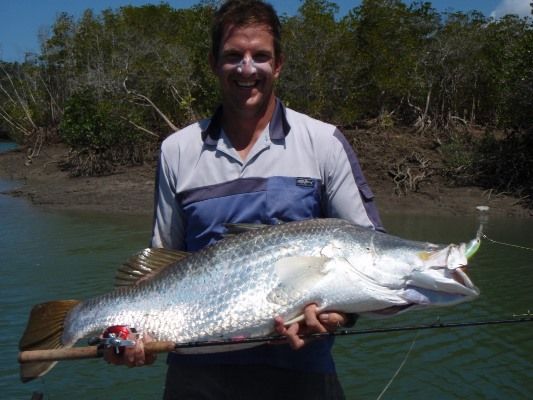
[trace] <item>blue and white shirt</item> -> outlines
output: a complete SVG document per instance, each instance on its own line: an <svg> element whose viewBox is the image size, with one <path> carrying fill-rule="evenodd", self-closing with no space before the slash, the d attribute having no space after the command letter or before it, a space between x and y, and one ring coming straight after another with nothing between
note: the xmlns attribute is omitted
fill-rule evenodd
<svg viewBox="0 0 533 400"><path fill-rule="evenodd" d="M197 122L169 136L162 144L157 179L152 246L191 251L195 251L222 238L226 223L258 223L265 224L324 217L342 218L362 226L383 230L371 191L364 177L355 153L341 132L335 127L285 107L278 99L272 120L243 161L220 126L221 108L212 118ZM295 352L283 345L266 345L247 350L201 355L170 355L170 362L195 363L219 363L236 364L262 363L280 367L332 373L334 367L330 352L332 340L318 340Z"/></svg>

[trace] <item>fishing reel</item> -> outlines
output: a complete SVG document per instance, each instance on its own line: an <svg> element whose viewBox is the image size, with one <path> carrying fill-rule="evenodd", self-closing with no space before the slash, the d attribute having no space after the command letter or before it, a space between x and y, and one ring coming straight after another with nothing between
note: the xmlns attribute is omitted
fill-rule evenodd
<svg viewBox="0 0 533 400"><path fill-rule="evenodd" d="M126 347L133 347L136 341L128 339L130 333L136 333L135 328L130 328L124 325L116 325L108 327L103 333L101 337L93 338L89 340L89 345L97 345L104 348L113 348L115 354L119 355L123 354Z"/></svg>

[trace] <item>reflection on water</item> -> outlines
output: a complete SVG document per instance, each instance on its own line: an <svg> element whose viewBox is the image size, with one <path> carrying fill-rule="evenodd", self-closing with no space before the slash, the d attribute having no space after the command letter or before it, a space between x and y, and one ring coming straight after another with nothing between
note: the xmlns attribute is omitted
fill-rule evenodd
<svg viewBox="0 0 533 400"><path fill-rule="evenodd" d="M0 306L0 331L5 336L0 342L0 388L3 398L30 398L32 391L42 391L50 399L71 399L74 392L77 399L158 399L161 395L165 368L163 356L154 366L137 369L111 367L98 360L61 362L45 378L23 385L18 380L17 345L32 304L53 299L86 298L111 289L115 268L130 255L147 244L150 232L150 219L146 217L44 212L19 199L0 194L0 290L2 294ZM376 399L399 367L414 341L413 351L385 394L383 399L512 399L529 398L533 392L533 348L530 325L522 324L396 333L365 335L338 338L335 350L338 369L349 399ZM363 329L380 326L396 326L434 322L438 316L443 322L503 318L532 309L533 264L531 252L485 242L470 266L470 275L481 291L481 297L474 302L440 310L411 312L392 319L378 320L360 319L356 328ZM408 238L435 242L466 241L473 237L477 229L477 219L453 217L407 217L386 215L384 219L389 232ZM529 221L491 218L486 228L487 235L498 240L533 247L533 228Z"/></svg>

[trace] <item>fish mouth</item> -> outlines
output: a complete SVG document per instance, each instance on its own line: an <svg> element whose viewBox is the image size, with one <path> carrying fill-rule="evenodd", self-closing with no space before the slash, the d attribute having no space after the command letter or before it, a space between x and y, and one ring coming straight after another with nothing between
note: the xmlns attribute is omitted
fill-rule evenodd
<svg viewBox="0 0 533 400"><path fill-rule="evenodd" d="M466 244L448 246L428 255L424 255L422 259L423 266L413 271L406 282L409 287L408 293L406 295L411 301L421 304L430 304L441 303L439 304L454 303L474 298L479 295L479 289L475 286L466 273L466 269L468 262L465 252ZM476 243L471 249L475 251L480 246Z"/></svg>
<svg viewBox="0 0 533 400"><path fill-rule="evenodd" d="M452 271L451 277L458 283L470 289L474 288L473 282L470 279L466 273L467 268L465 265L464 267L460 267Z"/></svg>
<svg viewBox="0 0 533 400"><path fill-rule="evenodd" d="M420 282L413 282L407 285L406 289L401 296L407 301L408 305L418 307L451 305L461 303L465 301L471 300L479 296L479 290L461 268L449 272L445 274L440 282L436 282L436 286L430 285L420 285Z"/></svg>

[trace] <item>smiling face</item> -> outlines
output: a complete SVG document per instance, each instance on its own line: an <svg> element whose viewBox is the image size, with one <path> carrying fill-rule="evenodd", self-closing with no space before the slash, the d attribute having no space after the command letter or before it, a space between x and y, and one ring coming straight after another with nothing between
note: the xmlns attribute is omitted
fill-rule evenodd
<svg viewBox="0 0 533 400"><path fill-rule="evenodd" d="M267 110L272 109L275 102L273 90L274 83L281 71L282 59L275 57L274 38L268 26L261 24L252 24L244 26L230 26L225 29L220 45L220 49L217 60L212 55L210 59L211 66L220 83L223 100L224 112L234 116L247 117L258 117L264 114Z"/></svg>

